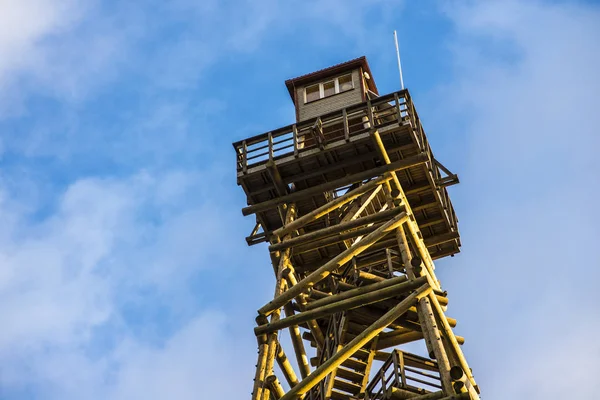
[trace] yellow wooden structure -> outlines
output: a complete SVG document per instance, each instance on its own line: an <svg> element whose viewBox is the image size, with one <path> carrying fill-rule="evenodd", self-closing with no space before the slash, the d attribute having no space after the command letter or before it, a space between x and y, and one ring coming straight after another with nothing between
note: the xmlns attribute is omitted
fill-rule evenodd
<svg viewBox="0 0 600 400"><path fill-rule="evenodd" d="M259 308L255 331L259 350L252 400L286 399L335 400L360 399L478 399L479 389L461 349L464 339L452 333L457 321L444 315L449 302L435 274L434 260L459 253L460 243L456 216L446 189L459 179L435 159L408 90L379 95L366 59L363 57L285 82L296 106L297 123L234 143L236 155L237 183L246 191L248 206L243 209L243 215L256 215L256 227L246 239L249 245L267 242L275 278L274 299ZM403 350L407 343L423 341L424 354L418 355ZM291 347L285 350L280 340L284 329L290 337Z"/></svg>

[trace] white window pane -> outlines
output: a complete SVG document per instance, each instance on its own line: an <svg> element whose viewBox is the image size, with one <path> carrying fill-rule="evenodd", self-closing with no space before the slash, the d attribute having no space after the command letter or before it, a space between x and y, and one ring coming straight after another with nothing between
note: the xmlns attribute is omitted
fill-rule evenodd
<svg viewBox="0 0 600 400"><path fill-rule="evenodd" d="M339 91L342 92L349 90L353 88L352 76L350 75L346 75L339 78L338 77L339 87Z"/></svg>
<svg viewBox="0 0 600 400"><path fill-rule="evenodd" d="M323 84L324 93L324 97L330 96L334 94L335 94L335 83L334 81L330 81Z"/></svg>
<svg viewBox="0 0 600 400"><path fill-rule="evenodd" d="M306 91L306 102L317 100L320 98L320 89L318 84L316 85L310 86L305 89Z"/></svg>

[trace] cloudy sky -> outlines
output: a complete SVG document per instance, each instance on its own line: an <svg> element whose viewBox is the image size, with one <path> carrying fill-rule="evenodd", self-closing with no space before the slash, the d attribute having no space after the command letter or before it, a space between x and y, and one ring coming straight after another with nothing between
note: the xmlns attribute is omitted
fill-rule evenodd
<svg viewBox="0 0 600 400"><path fill-rule="evenodd" d="M458 319L457 333L467 338L464 350L486 399L594 399L600 391L600 301L596 290L600 277L598 196L600 183L598 161L600 114L600 5L583 1L348 1L224 1L0 0L0 347L0 399L243 399L250 394L257 347L252 330L255 312L273 293L273 278L265 246L246 247L244 239L254 224L238 210L246 204L242 190L235 185L233 141L291 123L295 116L283 80L366 54L381 94L399 89L392 32L399 31L405 76L437 157L461 177L461 184L451 189L463 239L463 252L438 264L438 273L450 297L449 315Z"/></svg>

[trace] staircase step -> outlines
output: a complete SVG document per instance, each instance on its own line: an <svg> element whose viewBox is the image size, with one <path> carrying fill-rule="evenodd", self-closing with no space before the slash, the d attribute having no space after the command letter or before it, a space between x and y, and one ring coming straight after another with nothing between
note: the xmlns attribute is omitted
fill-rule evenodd
<svg viewBox="0 0 600 400"><path fill-rule="evenodd" d="M367 360L370 354L370 351L363 349L359 349L351 356L354 358L356 358L362 360Z"/></svg>
<svg viewBox="0 0 600 400"><path fill-rule="evenodd" d="M334 383L333 387L352 394L355 395L359 393L361 388L361 386L351 382L339 379L334 379Z"/></svg>
<svg viewBox="0 0 600 400"><path fill-rule="evenodd" d="M361 384L364 377L364 374L356 372L352 370L340 367L336 370L336 375L340 377L358 384Z"/></svg>
<svg viewBox="0 0 600 400"><path fill-rule="evenodd" d="M356 371L364 372L366 369L367 364L363 361L352 358L348 358L348 359L344 361L341 365L348 368L352 369Z"/></svg>
<svg viewBox="0 0 600 400"><path fill-rule="evenodd" d="M342 393L335 390L332 390L330 399L333 400L349 400L353 399L352 395L346 393Z"/></svg>

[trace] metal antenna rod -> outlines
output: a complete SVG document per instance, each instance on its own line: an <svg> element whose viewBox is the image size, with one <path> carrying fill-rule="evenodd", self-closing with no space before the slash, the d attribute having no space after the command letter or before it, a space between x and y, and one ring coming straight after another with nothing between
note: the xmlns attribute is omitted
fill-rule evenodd
<svg viewBox="0 0 600 400"><path fill-rule="evenodd" d="M396 30L394 30L394 37L396 49L397 59L399 71L400 78L401 88L404 89L404 85L403 78L401 63L400 56L398 41L397 34Z"/></svg>

